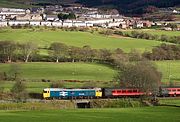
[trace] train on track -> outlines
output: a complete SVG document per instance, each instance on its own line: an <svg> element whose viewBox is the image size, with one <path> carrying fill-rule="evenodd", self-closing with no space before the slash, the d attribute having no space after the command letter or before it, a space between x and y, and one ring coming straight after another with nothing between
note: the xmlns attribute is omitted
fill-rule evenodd
<svg viewBox="0 0 180 122"><path fill-rule="evenodd" d="M138 89L132 88L123 89L121 88L98 88L80 89L73 89L55 88L45 88L43 91L43 98L46 99L77 99L82 98L86 99L93 98L106 98L131 97L139 97L144 95L146 94ZM172 97L180 96L180 87L176 87L178 88L160 88L159 92L157 95L157 96ZM148 94L151 95L151 93Z"/></svg>

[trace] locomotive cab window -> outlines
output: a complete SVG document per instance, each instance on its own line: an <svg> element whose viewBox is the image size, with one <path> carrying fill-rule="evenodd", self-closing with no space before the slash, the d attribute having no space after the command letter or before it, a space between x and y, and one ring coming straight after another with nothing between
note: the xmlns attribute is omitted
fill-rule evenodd
<svg viewBox="0 0 180 122"><path fill-rule="evenodd" d="M43 93L47 93L49 92L44 90Z"/></svg>

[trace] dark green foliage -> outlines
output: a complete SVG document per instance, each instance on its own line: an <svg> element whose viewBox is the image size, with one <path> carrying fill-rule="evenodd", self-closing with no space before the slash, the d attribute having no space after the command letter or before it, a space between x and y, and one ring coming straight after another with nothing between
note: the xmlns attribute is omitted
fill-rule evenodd
<svg viewBox="0 0 180 122"><path fill-rule="evenodd" d="M27 90L26 92L26 87L24 83L20 81L17 81L14 85L11 90L11 94L12 93L15 100L19 101L23 101L27 99L28 97Z"/></svg>
<svg viewBox="0 0 180 122"><path fill-rule="evenodd" d="M161 73L157 71L157 69L152 63L145 61L139 61L141 62L128 63L123 66L125 67L120 67L118 75L114 78L119 81L120 81L121 85L125 87L128 87L137 88L143 91L148 93L149 92L157 92L159 84L159 83L161 80Z"/></svg>
<svg viewBox="0 0 180 122"><path fill-rule="evenodd" d="M121 108L136 107L141 107L144 105L139 101L135 100L128 98L130 99L124 99L110 100L104 99L106 100L99 99L101 100L92 100L90 103L91 108Z"/></svg>
<svg viewBox="0 0 180 122"><path fill-rule="evenodd" d="M0 60L3 62L11 62L15 56L14 57L17 46L15 42L11 41L0 41L0 53L1 57Z"/></svg>
<svg viewBox="0 0 180 122"><path fill-rule="evenodd" d="M170 36L164 35L164 34L160 36L156 35L149 34L144 32L132 31L131 34L125 34L125 36L129 37L142 39L153 40L158 40L164 42L168 42L176 44L180 44L180 36L174 36L168 37Z"/></svg>
<svg viewBox="0 0 180 122"><path fill-rule="evenodd" d="M60 13L59 12L58 17L60 20L72 19L76 19L76 15L73 13L66 14Z"/></svg>
<svg viewBox="0 0 180 122"><path fill-rule="evenodd" d="M113 31L111 30L104 30L98 33L102 34L108 36L108 35L112 35L113 33Z"/></svg>
<svg viewBox="0 0 180 122"><path fill-rule="evenodd" d="M62 43L57 42L53 42L55 43L52 43L50 47L51 51L49 52L51 56L52 55L54 58L55 56L56 62L59 62L59 58L63 58L62 59L66 57L68 54L68 46Z"/></svg>
<svg viewBox="0 0 180 122"><path fill-rule="evenodd" d="M143 57L144 57L150 60L179 60L180 58L180 46L176 45L172 45L162 44L161 45L152 49L152 52L145 52L143 53Z"/></svg>

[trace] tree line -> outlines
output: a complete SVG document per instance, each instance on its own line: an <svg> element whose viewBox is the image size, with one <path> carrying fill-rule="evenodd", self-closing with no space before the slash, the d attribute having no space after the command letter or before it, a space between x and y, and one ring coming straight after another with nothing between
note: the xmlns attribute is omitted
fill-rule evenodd
<svg viewBox="0 0 180 122"><path fill-rule="evenodd" d="M143 32L133 31L129 34L130 33L126 33L124 34L119 32L118 34L117 32L117 34L129 37L141 39L154 40L156 40L164 42L168 42L176 44L180 44L180 36L168 36L163 34L160 36L147 33Z"/></svg>
<svg viewBox="0 0 180 122"><path fill-rule="evenodd" d="M82 47L69 46L63 43L57 42L52 43L49 47L45 48L42 49L44 49L48 50L48 55L43 55L39 53L42 48L38 47L35 43L31 42L21 43L17 43L13 41L0 41L0 62L6 63L11 62L40 62L38 61L45 62L81 62L79 61L88 62L94 62L94 61L102 63L108 63L113 64L119 61L139 61L143 59L144 58L151 60L179 60L180 58L180 46L176 45L172 45L162 44L159 46L153 48L152 51L148 52L147 51L143 53L143 54L138 51L134 49L133 49L128 53L124 52L122 49L118 48L114 50L104 49L93 49L88 45L86 45Z"/></svg>

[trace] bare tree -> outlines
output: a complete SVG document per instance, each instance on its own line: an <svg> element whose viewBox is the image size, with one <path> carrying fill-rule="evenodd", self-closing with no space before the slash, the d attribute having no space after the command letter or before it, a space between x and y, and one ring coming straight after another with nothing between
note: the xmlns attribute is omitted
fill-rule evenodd
<svg viewBox="0 0 180 122"><path fill-rule="evenodd" d="M16 43L15 43L12 41L0 41L0 54L2 59L0 59L4 61L2 62L11 62L12 61L12 57L15 55L16 47Z"/></svg>
<svg viewBox="0 0 180 122"><path fill-rule="evenodd" d="M61 58L65 58L68 54L68 46L62 43L57 42L53 42L55 43L52 43L50 47L51 51L49 52L51 56L52 55L56 58L56 62L59 62L60 57Z"/></svg>
<svg viewBox="0 0 180 122"><path fill-rule="evenodd" d="M26 86L23 82L17 81L13 86L11 90L12 93L15 100L19 101L23 101L27 99L28 98L28 94L26 90Z"/></svg>
<svg viewBox="0 0 180 122"><path fill-rule="evenodd" d="M118 75L114 78L119 81L120 81L121 85L124 85L124 87L130 87L137 88L147 93L151 92L155 92L157 91L159 86L159 82L161 81L161 74L154 65L150 62L144 61L140 61L142 62L135 62L127 64L123 67L120 69Z"/></svg>
<svg viewBox="0 0 180 122"><path fill-rule="evenodd" d="M37 53L38 48L37 45L32 42L26 42L28 43L20 44L20 49L23 56L23 58L24 62L28 62L29 58L34 54Z"/></svg>

